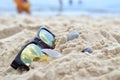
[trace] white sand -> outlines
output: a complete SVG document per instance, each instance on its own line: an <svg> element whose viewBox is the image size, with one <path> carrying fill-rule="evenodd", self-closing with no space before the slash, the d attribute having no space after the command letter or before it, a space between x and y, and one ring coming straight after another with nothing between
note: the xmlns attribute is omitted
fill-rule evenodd
<svg viewBox="0 0 120 80"><path fill-rule="evenodd" d="M120 80L120 18L110 17L105 17L95 18L87 16L71 17L60 16L56 17L43 17L23 16L0 16L0 80ZM63 57L62 57L51 62L34 62L31 64L30 71L26 72L22 72L15 70L10 67L10 65L13 59L14 59L18 52L24 44L28 41L32 39L36 36L36 33L40 26L41 25L47 25L50 31L52 31L56 36L57 41L56 42L56 47L55 49L63 54ZM66 41L67 35L71 30L77 30L79 33L79 38L73 40L68 42ZM90 53L81 53L81 51L86 47L92 47L93 49L93 53L89 54Z"/></svg>

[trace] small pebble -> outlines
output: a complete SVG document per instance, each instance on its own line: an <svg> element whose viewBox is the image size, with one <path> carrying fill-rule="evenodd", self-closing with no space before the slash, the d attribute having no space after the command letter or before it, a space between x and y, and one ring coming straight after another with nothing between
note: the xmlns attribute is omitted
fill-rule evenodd
<svg viewBox="0 0 120 80"><path fill-rule="evenodd" d="M83 54L85 52L92 53L93 51L93 49L89 47L87 49L86 47L83 51L82 49Z"/></svg>
<svg viewBox="0 0 120 80"><path fill-rule="evenodd" d="M79 34L77 30L73 30L68 34L67 39L67 41L74 40L72 39L78 38Z"/></svg>

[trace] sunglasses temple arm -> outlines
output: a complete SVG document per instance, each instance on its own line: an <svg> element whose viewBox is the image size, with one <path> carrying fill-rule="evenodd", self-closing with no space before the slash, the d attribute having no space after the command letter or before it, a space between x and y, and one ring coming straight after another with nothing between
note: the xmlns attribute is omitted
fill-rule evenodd
<svg viewBox="0 0 120 80"><path fill-rule="evenodd" d="M11 65L11 67L15 68L13 69L18 69L19 66L20 68L20 66L24 68L25 70L29 71L29 67L27 66L18 64L15 60L14 60Z"/></svg>
<svg viewBox="0 0 120 80"><path fill-rule="evenodd" d="M11 67L14 67L12 68L17 69L19 66L15 60L11 63Z"/></svg>

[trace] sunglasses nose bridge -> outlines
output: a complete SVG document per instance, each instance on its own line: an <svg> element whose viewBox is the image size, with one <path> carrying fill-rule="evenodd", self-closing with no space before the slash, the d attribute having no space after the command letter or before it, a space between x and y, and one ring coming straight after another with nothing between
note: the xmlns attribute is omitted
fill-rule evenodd
<svg viewBox="0 0 120 80"><path fill-rule="evenodd" d="M35 44L39 45L41 48L45 48L54 49L53 45L52 47L43 42L42 40L36 37L34 40ZM54 41L53 40L53 42L54 42Z"/></svg>
<svg viewBox="0 0 120 80"><path fill-rule="evenodd" d="M36 37L34 40L35 43L39 45L40 45L40 47L44 48L45 43L44 45L43 42L39 39Z"/></svg>

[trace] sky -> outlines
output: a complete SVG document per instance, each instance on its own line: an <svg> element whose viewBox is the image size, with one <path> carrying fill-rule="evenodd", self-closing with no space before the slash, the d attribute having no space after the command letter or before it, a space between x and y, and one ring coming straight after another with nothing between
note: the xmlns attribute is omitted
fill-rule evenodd
<svg viewBox="0 0 120 80"><path fill-rule="evenodd" d="M88 9L93 10L91 9L95 10L93 9L106 10L106 9L109 10L109 9L112 10L119 10L120 12L120 0L82 0L83 3L81 4L76 3L79 1L77 0L73 0L74 4L72 6L68 5L68 0L63 0L64 4L64 8L67 8L65 9L70 8L80 10L90 10ZM59 8L59 5L58 0L28 0L31 2L32 8L30 9L34 10L37 9L35 10L42 9L55 8ZM13 0L1 0L0 5L0 10L14 10L16 8L14 2L13 4Z"/></svg>

